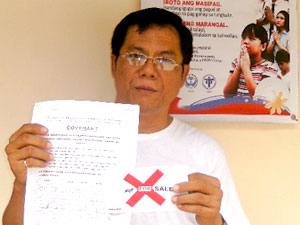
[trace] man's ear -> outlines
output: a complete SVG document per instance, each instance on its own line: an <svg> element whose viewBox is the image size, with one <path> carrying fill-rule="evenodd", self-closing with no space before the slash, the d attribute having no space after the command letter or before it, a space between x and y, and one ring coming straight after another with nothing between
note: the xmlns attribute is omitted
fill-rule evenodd
<svg viewBox="0 0 300 225"><path fill-rule="evenodd" d="M116 61L117 57L113 54L111 54L111 72L113 77L115 77L116 68L117 64L116 66Z"/></svg>
<svg viewBox="0 0 300 225"><path fill-rule="evenodd" d="M182 80L181 87L184 85L190 69L190 66L186 64L184 64L183 67Z"/></svg>

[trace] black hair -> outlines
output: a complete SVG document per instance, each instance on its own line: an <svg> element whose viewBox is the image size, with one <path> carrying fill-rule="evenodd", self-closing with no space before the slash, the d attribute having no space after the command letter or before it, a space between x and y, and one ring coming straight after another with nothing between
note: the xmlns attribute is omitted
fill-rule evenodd
<svg viewBox="0 0 300 225"><path fill-rule="evenodd" d="M268 36L267 32L263 26L254 23L250 23L252 24L247 25L244 29L241 36L244 40L246 37L252 38L256 38L260 39L261 43L264 44L268 44Z"/></svg>
<svg viewBox="0 0 300 225"><path fill-rule="evenodd" d="M128 30L131 26L138 25L138 30L141 34L148 29L149 29L150 25L156 25L161 27L165 27L169 25L173 26L177 31L179 35L181 52L183 57L183 61L182 64L189 64L191 60L193 51L193 38L191 32L188 28L184 26L182 19L177 15L173 13L163 9L157 8L149 8L141 10L128 14L115 28L112 38L111 45L112 54L118 57L121 48L125 40Z"/></svg>
<svg viewBox="0 0 300 225"><path fill-rule="evenodd" d="M284 14L282 15L286 18L285 19L284 27L287 32L289 31L289 13L283 10L279 12L278 11L277 15L280 14Z"/></svg>
<svg viewBox="0 0 300 225"><path fill-rule="evenodd" d="M280 64L282 62L289 63L290 61L290 56L289 52L285 51L287 50L281 49L276 53L276 55L275 59L278 64Z"/></svg>

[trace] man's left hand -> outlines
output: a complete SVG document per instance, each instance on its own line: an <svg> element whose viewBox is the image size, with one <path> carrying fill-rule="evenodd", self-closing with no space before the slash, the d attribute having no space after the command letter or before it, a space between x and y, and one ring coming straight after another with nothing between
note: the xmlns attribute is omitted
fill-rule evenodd
<svg viewBox="0 0 300 225"><path fill-rule="evenodd" d="M217 178L209 176L204 174L199 173L189 174L188 181L174 185L173 190L177 195L172 197L172 202L177 205L180 210L196 214L195 218L198 224L203 225L222 225L222 217L219 212L220 210L223 193L220 187L220 182Z"/></svg>

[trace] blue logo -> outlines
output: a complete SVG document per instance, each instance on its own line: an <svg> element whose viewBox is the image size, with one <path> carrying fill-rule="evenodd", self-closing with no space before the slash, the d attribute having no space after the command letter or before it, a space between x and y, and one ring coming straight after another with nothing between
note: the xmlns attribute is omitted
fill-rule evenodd
<svg viewBox="0 0 300 225"><path fill-rule="evenodd" d="M186 87L191 89L196 87L198 84L198 80L196 76L192 74L189 74L186 79L185 84Z"/></svg>
<svg viewBox="0 0 300 225"><path fill-rule="evenodd" d="M209 74L207 75L205 75L202 80L202 84L204 87L205 88L209 90L213 89L216 85L216 79L213 75Z"/></svg>

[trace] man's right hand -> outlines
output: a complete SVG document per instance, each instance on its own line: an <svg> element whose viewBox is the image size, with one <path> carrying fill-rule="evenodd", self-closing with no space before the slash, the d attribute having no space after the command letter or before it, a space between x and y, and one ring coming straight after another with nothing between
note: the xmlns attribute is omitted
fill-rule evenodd
<svg viewBox="0 0 300 225"><path fill-rule="evenodd" d="M53 155L48 152L52 147L52 144L44 138L42 137L48 133L48 129L42 125L36 124L25 124L10 137L9 142L5 149L11 169L14 174L16 179L15 182L21 185L25 186L26 182L27 173L27 169L25 163L25 159L26 161L27 167L46 167L48 164L48 162L54 160Z"/></svg>

